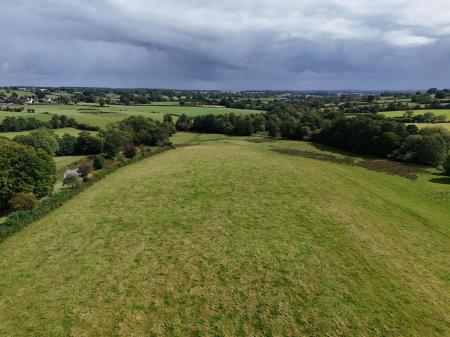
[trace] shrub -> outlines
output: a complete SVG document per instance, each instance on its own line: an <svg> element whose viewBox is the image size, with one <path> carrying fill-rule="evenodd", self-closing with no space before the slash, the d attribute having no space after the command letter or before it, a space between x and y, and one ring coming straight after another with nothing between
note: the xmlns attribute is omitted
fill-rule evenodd
<svg viewBox="0 0 450 337"><path fill-rule="evenodd" d="M134 145L162 146L168 143L170 136L175 130L172 124L169 128L168 125L162 124L151 119L141 116L132 116L115 124L116 127L130 135L130 139Z"/></svg>
<svg viewBox="0 0 450 337"><path fill-rule="evenodd" d="M83 178L88 176L93 170L92 164L89 162L83 162L78 169L79 176Z"/></svg>
<svg viewBox="0 0 450 337"><path fill-rule="evenodd" d="M75 147L76 151L77 154L94 155L101 153L103 150L103 138L91 135L89 132L82 131L84 132L81 132L77 139L77 142Z"/></svg>
<svg viewBox="0 0 450 337"><path fill-rule="evenodd" d="M27 135L20 135L15 137L14 140L15 141L22 144L31 146L46 151L49 155L54 156L57 151L58 153L59 147L59 142L58 138L54 132L49 129L43 128L31 132Z"/></svg>
<svg viewBox="0 0 450 337"><path fill-rule="evenodd" d="M56 167L52 157L42 150L33 148L33 147L16 143L8 139L0 138L0 211L5 210L8 206L11 199L17 192L28 192L40 197L48 194L52 191L56 178Z"/></svg>
<svg viewBox="0 0 450 337"><path fill-rule="evenodd" d="M416 125L412 124L411 124L407 126L407 132L411 135L418 134L420 130L419 129Z"/></svg>
<svg viewBox="0 0 450 337"><path fill-rule="evenodd" d="M109 125L106 129L101 131L99 134L104 140L104 146L103 150L107 158L112 158L117 155L124 146L128 143L132 141L130 134L113 125Z"/></svg>
<svg viewBox="0 0 450 337"><path fill-rule="evenodd" d="M77 141L77 137L71 135L67 133L65 133L59 140L59 148L58 155L63 156L73 155L76 153L75 150Z"/></svg>
<svg viewBox="0 0 450 337"><path fill-rule="evenodd" d="M443 166L446 174L450 176L450 155L448 155L445 161Z"/></svg>
<svg viewBox="0 0 450 337"><path fill-rule="evenodd" d="M188 116L184 114L182 114L178 119L176 123L176 129L179 131L189 131L191 128L193 124L193 119Z"/></svg>
<svg viewBox="0 0 450 337"><path fill-rule="evenodd" d="M133 145L135 144L128 143L130 144L126 144L123 150L123 154L124 154L126 158L132 158L136 155L137 151L135 146Z"/></svg>
<svg viewBox="0 0 450 337"><path fill-rule="evenodd" d="M75 173L71 173L64 176L63 181L63 186L67 186L71 188L76 188L82 185L82 181L79 175Z"/></svg>
<svg viewBox="0 0 450 337"><path fill-rule="evenodd" d="M10 210L13 211L20 211L18 210L24 211L33 209L36 204L37 200L37 199L32 193L20 192L16 194L15 194L11 200L10 201Z"/></svg>
<svg viewBox="0 0 450 337"><path fill-rule="evenodd" d="M103 156L99 155L98 155L93 158L93 166L94 170L99 170L103 168L105 164L105 160Z"/></svg>

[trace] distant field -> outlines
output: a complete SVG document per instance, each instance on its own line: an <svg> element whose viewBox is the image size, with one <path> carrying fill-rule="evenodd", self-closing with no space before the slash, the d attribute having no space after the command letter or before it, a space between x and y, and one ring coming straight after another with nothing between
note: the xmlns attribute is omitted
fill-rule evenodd
<svg viewBox="0 0 450 337"><path fill-rule="evenodd" d="M74 117L77 121L101 127L105 127L108 123L119 121L130 116L143 115L158 120L163 120L164 114L168 114L177 115L186 114L190 116L195 116L207 114L224 114L228 113L245 114L258 113L261 111L222 108L202 107L188 107L167 105L157 106L159 105L130 106L114 105L101 108L96 105L37 105L30 107L35 109L36 113L32 114L26 113L20 113L0 111L0 122L7 116L32 116L42 120L47 121L51 118L50 114L63 114L70 117ZM43 114L48 111L49 114Z"/></svg>
<svg viewBox="0 0 450 337"><path fill-rule="evenodd" d="M434 124L424 123L416 123L414 124L420 128L431 127L442 127L450 131L450 123L438 123Z"/></svg>
<svg viewBox="0 0 450 337"><path fill-rule="evenodd" d="M74 136L78 136L78 134L82 131L72 128L60 128L62 129L57 129L51 130L55 133L60 136L61 136L66 133L70 134ZM19 135L24 135L29 133L31 131L24 131L20 132L0 132L0 136L6 137L9 138L13 138Z"/></svg>
<svg viewBox="0 0 450 337"><path fill-rule="evenodd" d="M416 110L414 111L414 115L422 115L427 112L431 112L437 116L441 115L445 115L447 118L447 120L450 120L450 110L441 109L426 109L424 110ZM404 116L405 111L391 111L389 112L382 112L378 113L389 117L400 117Z"/></svg>
<svg viewBox="0 0 450 337"><path fill-rule="evenodd" d="M163 101L159 102L153 102L151 103L152 107L154 105L173 106L180 106L179 103L180 102L166 101Z"/></svg>
<svg viewBox="0 0 450 337"><path fill-rule="evenodd" d="M332 152L325 147L311 143L240 138L180 133L173 139L177 144L202 143L178 148L121 169L91 187L60 208L0 244L0 336L371 336L450 336L450 213L450 186L447 178L426 172L414 181L352 165L330 162L328 158L344 158L345 154ZM303 157L301 153L322 154L322 160ZM276 153L272 148L285 149L288 154Z"/></svg>
<svg viewBox="0 0 450 337"><path fill-rule="evenodd" d="M62 156L60 157L56 157L54 158L56 165L57 169L60 169L70 165L74 163L76 163L85 157L86 156Z"/></svg>
<svg viewBox="0 0 450 337"><path fill-rule="evenodd" d="M209 141L222 140L227 140L231 139L231 137L221 134L205 134L185 132L178 132L173 136L170 138L171 142L175 145L191 144L195 144Z"/></svg>

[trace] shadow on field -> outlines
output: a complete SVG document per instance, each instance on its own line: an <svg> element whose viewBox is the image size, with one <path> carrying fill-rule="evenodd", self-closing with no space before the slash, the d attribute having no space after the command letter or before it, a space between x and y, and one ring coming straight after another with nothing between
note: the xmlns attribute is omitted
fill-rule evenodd
<svg viewBox="0 0 450 337"><path fill-rule="evenodd" d="M435 177L429 180L429 181L433 183L444 184L449 184L450 186L450 177L449 177L444 174L438 174L440 175L435 175Z"/></svg>

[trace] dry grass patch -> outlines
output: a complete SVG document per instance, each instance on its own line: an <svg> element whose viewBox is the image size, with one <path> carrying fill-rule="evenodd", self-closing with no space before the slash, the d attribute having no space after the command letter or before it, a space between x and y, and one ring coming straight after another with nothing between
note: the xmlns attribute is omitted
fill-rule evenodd
<svg viewBox="0 0 450 337"><path fill-rule="evenodd" d="M400 176L412 180L417 180L418 174L425 173L426 169L417 165L401 163L393 161L387 160L381 160L367 159L358 162L358 165L365 168L369 170Z"/></svg>
<svg viewBox="0 0 450 337"><path fill-rule="evenodd" d="M351 165L355 162L351 157L339 157L321 152L309 151L305 150L301 150L286 148L273 148L273 151L283 154L287 154L293 156L303 157L307 158L330 162L342 164Z"/></svg>

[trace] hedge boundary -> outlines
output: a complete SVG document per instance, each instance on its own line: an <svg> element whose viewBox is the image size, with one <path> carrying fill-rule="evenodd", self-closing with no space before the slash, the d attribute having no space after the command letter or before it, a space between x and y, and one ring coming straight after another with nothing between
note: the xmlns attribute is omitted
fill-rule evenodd
<svg viewBox="0 0 450 337"><path fill-rule="evenodd" d="M175 146L167 146L151 151L144 149L141 151L132 159L124 159L117 162L104 168L100 171L96 172L86 181L78 187L68 189L64 189L55 193L39 202L36 207L29 211L17 211L10 214L2 224L0 224L0 242L4 241L8 237L18 232L33 222L41 219L64 204L72 198L112 173L123 167L133 164L140 161L176 148Z"/></svg>

